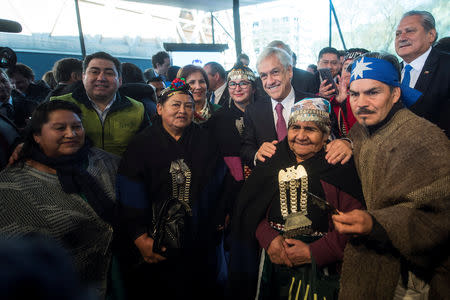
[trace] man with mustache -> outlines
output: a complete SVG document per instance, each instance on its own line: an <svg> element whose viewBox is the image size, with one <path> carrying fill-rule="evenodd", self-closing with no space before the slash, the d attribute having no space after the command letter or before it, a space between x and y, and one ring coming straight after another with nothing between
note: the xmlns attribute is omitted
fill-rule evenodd
<svg viewBox="0 0 450 300"><path fill-rule="evenodd" d="M358 123L353 126L349 133L354 145L354 160L361 180L367 211L356 210L332 216L336 231L353 236L345 249L340 285L339 299L447 299L450 294L450 260L449 256L450 216L450 142L439 127L404 108L403 103L417 100L422 93L400 83L400 66L395 56L371 52L364 55L353 62L350 83L350 103Z"/></svg>
<svg viewBox="0 0 450 300"><path fill-rule="evenodd" d="M118 59L105 52L97 52L85 57L83 63L82 84L70 94L50 98L50 100L63 100L73 102L81 108L83 115L82 120L87 136L93 141L93 145L108 152L121 156L125 150L131 138L139 131L144 128L149 124L149 120L144 108L143 104L122 94L118 90L122 83L121 68L121 64Z"/></svg>
<svg viewBox="0 0 450 300"><path fill-rule="evenodd" d="M396 30L395 47L397 54L403 59L402 82L410 87L419 90L424 95L416 101L404 104L412 111L418 115L434 123L444 130L449 138L450 134L450 88L450 54L439 50L433 46L438 36L435 27L435 19L428 11L410 11L404 14Z"/></svg>
<svg viewBox="0 0 450 300"><path fill-rule="evenodd" d="M264 90L271 98L262 98L247 106L244 118L244 130L242 138L241 157L246 165L254 167L257 161L263 162L274 154L276 150L275 144L284 139L287 133L287 122L292 106L301 99L308 97L314 98L316 96L294 89L291 82L293 76L292 57L289 53L278 47L266 47L259 56L256 64ZM326 158L329 162L334 164L341 161L343 163L347 162L351 156L351 146L348 141L338 140L334 140L327 145L327 154Z"/></svg>

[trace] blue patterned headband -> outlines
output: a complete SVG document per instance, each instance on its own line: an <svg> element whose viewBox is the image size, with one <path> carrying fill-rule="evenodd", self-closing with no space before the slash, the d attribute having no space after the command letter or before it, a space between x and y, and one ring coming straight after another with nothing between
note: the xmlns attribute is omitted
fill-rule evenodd
<svg viewBox="0 0 450 300"><path fill-rule="evenodd" d="M288 124L289 128L293 124L299 121L305 121L320 122L326 125L330 126L330 119L329 114L331 110L330 102L322 98L305 98L296 103L292 108Z"/></svg>
<svg viewBox="0 0 450 300"><path fill-rule="evenodd" d="M391 86L400 87L401 91L401 98L406 107L409 107L417 101L422 94L422 93L400 83L398 79L398 74L394 66L388 61L381 59L369 57L361 57L353 62L350 83L356 80L363 79L371 79L379 81Z"/></svg>

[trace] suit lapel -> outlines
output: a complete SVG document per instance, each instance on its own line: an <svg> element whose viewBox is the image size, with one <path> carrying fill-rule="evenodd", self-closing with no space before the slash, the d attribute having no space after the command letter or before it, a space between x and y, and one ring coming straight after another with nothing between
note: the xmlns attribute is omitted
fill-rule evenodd
<svg viewBox="0 0 450 300"><path fill-rule="evenodd" d="M229 101L230 97L229 95L228 88L225 88L224 92L223 92L219 101L218 104L223 107L225 106L229 106Z"/></svg>
<svg viewBox="0 0 450 300"><path fill-rule="evenodd" d="M415 89L421 91L424 95L429 85L430 87L430 82L432 79L433 75L436 71L438 64L439 56L435 49L432 49L423 67L420 75L414 87Z"/></svg>
<svg viewBox="0 0 450 300"><path fill-rule="evenodd" d="M261 114L258 114L259 119L257 124L261 124L262 132L267 132L269 137L273 140L276 140L277 138L276 128L272 109L272 103L270 98L269 97L268 101L264 100L261 103Z"/></svg>

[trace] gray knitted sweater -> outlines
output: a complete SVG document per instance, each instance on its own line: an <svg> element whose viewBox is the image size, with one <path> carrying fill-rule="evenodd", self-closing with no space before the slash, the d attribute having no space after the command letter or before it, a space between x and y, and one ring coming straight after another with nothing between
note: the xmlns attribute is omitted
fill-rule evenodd
<svg viewBox="0 0 450 300"><path fill-rule="evenodd" d="M91 284L103 294L105 290L108 267L111 257L110 249L113 232L111 226L103 221L83 198L77 194L68 194L63 191L56 175L42 172L24 163L23 167L18 166L8 167L0 173L0 236L8 238L12 238L36 233L45 235L55 240L68 251L83 282ZM115 200L115 181L118 162L119 158L96 148L91 148L89 155L89 163L87 171L96 178L110 198Z"/></svg>

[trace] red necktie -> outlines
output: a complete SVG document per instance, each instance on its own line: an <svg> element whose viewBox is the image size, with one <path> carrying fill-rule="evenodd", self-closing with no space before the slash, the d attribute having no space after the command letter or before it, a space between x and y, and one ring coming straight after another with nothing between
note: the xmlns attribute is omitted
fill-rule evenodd
<svg viewBox="0 0 450 300"><path fill-rule="evenodd" d="M283 107L284 106L280 103L278 103L275 108L277 115L278 119L276 124L276 128L278 139L278 141L280 141L284 139L286 137L287 133L287 129L285 120L282 113Z"/></svg>

